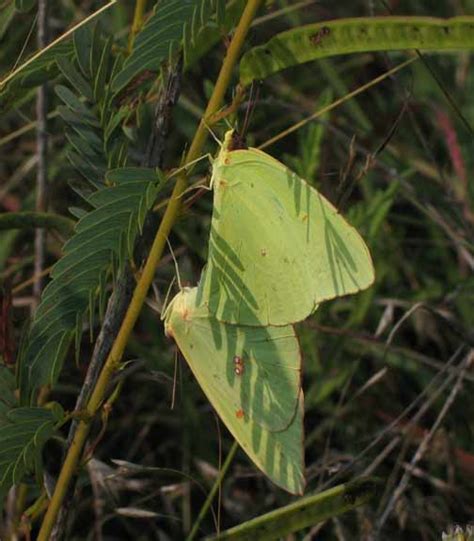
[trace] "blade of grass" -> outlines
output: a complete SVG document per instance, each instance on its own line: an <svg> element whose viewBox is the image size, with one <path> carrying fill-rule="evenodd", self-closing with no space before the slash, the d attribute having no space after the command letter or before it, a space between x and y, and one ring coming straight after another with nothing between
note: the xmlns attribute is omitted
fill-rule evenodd
<svg viewBox="0 0 474 541"><path fill-rule="evenodd" d="M201 522L207 512L218 489L221 484L224 477L233 459L238 448L238 444L235 440L219 473L209 494L200 511L200 512L193 525L193 527L186 540L187 541L193 541L198 531Z"/></svg>
<svg viewBox="0 0 474 541"><path fill-rule="evenodd" d="M291 504L255 518L219 534L217 537L209 537L205 539L209 541L216 539L238 541L251 540L268 541L280 538L292 533L334 517L363 505L375 497L381 482L378 478L362 478L347 484L342 484L317 494L302 498Z"/></svg>

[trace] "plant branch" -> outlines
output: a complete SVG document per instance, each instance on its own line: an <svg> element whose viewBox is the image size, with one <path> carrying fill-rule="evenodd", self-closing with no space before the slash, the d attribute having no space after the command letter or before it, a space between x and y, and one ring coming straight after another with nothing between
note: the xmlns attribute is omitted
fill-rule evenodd
<svg viewBox="0 0 474 541"><path fill-rule="evenodd" d="M180 197L186 186L186 177L183 172L178 178L169 203L155 238L139 281L134 291L132 299L119 332L93 391L86 409L88 416L93 417L101 405L106 393L109 381L118 368L129 337L140 312L154 276L155 270L163 252L168 235L176 219L181 201ZM206 122L209 116L216 112L222 103L243 44L251 23L262 0L248 0L222 66L212 95L185 159L185 164L197 158L207 137ZM80 459L90 426L89 422L81 421L78 426L76 434L71 444L57 482L53 495L38 536L38 541L47 541L49 537L63 500Z"/></svg>
<svg viewBox="0 0 474 541"><path fill-rule="evenodd" d="M457 395L461 389L464 375L468 367L472 365L474 358L474 350L470 350L461 364L458 376L454 385L440 412L431 428L426 434L422 440L417 450L413 456L409 464L410 468L406 469L397 487L392 494L389 501L379 519L376 526L376 538L380 535L382 528L396 504L406 489L409 483L413 469L424 456L435 434L455 400Z"/></svg>
<svg viewBox="0 0 474 541"><path fill-rule="evenodd" d="M135 278L129 265L126 265L123 271L119 276L116 285L108 303L101 329L96 341L85 379L75 405L75 411L80 411L85 407L119 330L132 296L135 283ZM178 100L181 86L182 64L179 60L177 65L170 69L167 84L157 102L154 116L155 121L141 165L145 167L161 167L163 159L166 139L168 134L171 117L171 112ZM136 251L136 259L141 265L150 246L157 229L156 215L151 211L145 221L142 235L137 244ZM57 541L63 536L69 511L73 500L75 478L65 498L51 536L51 541ZM66 449L70 447L77 431L78 421L73 420L70 427Z"/></svg>
<svg viewBox="0 0 474 541"><path fill-rule="evenodd" d="M46 121L47 109L47 85L43 84L37 89L36 110L36 118L37 122L36 137L37 168L36 183L36 212L44 212L47 210L48 188L47 154L48 138ZM47 46L48 38L48 0L38 0L37 36L37 45L40 50ZM35 231L34 260L34 274L40 276L44 268L46 232L43 228L39 228ZM36 301L39 302L43 285L43 281L41 277L33 284L33 295Z"/></svg>
<svg viewBox="0 0 474 541"><path fill-rule="evenodd" d="M144 13L146 8L147 0L136 0L135 5L134 16L129 36L128 47L128 52L131 53L133 46L134 40L143 25Z"/></svg>

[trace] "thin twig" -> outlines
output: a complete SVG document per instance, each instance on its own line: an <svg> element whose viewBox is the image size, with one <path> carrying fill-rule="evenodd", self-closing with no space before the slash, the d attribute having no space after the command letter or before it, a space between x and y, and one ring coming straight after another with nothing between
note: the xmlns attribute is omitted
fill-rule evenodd
<svg viewBox="0 0 474 541"><path fill-rule="evenodd" d="M101 329L96 341L85 379L75 405L75 410L80 411L85 407L124 318L127 309L132 297L135 281L131 268L127 264L119 277L113 292L109 300ZM147 151L141 164L147 167L162 166L166 138L168 134L171 111L178 99L181 86L181 62L170 71L167 85L158 101L155 113L154 128L150 136ZM145 222L142 236L137 247L137 258L139 262L147 252L152 239L156 231L156 223L150 215ZM64 533L67 518L73 498L73 487L65 499L57 521L51 536L51 541L58 541ZM78 420L73 420L70 427L66 452L70 446L77 430ZM71 488L75 485L73 481ZM151 146L152 151L148 151Z"/></svg>
<svg viewBox="0 0 474 541"><path fill-rule="evenodd" d="M413 422L420 412L425 412L427 406L433 402L444 389L444 385L450 384L450 375L446 379L446 374L463 351L464 346L460 346L442 368L411 403L389 424L364 448L344 467L340 470L320 487L321 490L326 489L337 480L344 476L349 471L365 456L385 438L417 405L434 389L433 395L424 404L416 415L412 419Z"/></svg>
<svg viewBox="0 0 474 541"><path fill-rule="evenodd" d="M224 478L231 463L238 448L238 444L236 440L229 451L225 461L220 470L219 474L214 483L212 488L201 509L199 514L194 523L193 527L186 540L187 541L192 541L195 537L199 529L199 527L211 504L217 491L220 487L223 479Z"/></svg>
<svg viewBox="0 0 474 541"><path fill-rule="evenodd" d="M11 71L4 79L0 80L0 89L2 89L5 85L39 58L54 46L70 37L79 28L89 23L95 18L108 9L117 3L117 0L111 0L110 2L103 6L68 30L55 40L45 47L40 49L17 68Z"/></svg>
<svg viewBox="0 0 474 541"><path fill-rule="evenodd" d="M47 200L48 196L47 189L48 182L47 177L47 152L48 138L46 121L47 107L47 84L43 84L37 90L36 113L37 124L36 133L37 172L36 181L36 212L45 212L47 209ZM37 30L37 45L40 50L46 47L48 40L48 0L38 0L38 7ZM34 275L41 275L44 268L45 256L45 245L46 233L44 229L37 229L35 232L35 247L34 270ZM41 295L43 285L43 281L40 277L33 285L33 295L38 303Z"/></svg>
<svg viewBox="0 0 474 541"><path fill-rule="evenodd" d="M423 457L426 452L431 441L435 433L438 429L455 400L457 395L461 389L465 371L472 362L474 358L474 350L470 350L463 361L461 365L458 377L447 399L436 420L429 431L422 440L410 463L410 468L406 469L397 487L393 493L384 511L381 515L377 523L376 532L379 533L395 505L407 487L412 474L413 469Z"/></svg>

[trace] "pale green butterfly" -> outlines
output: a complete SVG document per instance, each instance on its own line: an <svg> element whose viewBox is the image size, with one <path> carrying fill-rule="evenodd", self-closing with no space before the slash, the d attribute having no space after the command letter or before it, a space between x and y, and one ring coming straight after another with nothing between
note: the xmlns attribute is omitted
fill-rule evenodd
<svg viewBox="0 0 474 541"><path fill-rule="evenodd" d="M214 200L209 249L208 262L199 285L198 302L204 303L218 320L229 323L256 326L285 325L303 320L316 309L320 302L359 291L370 286L374 280L374 271L369 250L359 234L319 192L273 157L255 148L231 150L233 130L227 132L220 153L213 163L211 185L214 191Z"/></svg>
<svg viewBox="0 0 474 541"><path fill-rule="evenodd" d="M223 323L212 317L206 306L197 304L197 288L183 288L170 303L164 314L166 334L174 339L204 392L221 419L252 461L277 485L294 494L302 494L305 484L304 475L303 392L301 388L301 355L298 341L292 326L261 328L247 327Z"/></svg>

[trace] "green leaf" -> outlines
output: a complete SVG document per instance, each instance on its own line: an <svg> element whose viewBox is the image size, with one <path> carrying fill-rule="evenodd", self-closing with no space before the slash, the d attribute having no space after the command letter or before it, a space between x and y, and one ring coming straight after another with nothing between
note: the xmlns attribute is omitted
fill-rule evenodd
<svg viewBox="0 0 474 541"><path fill-rule="evenodd" d="M72 44L69 42L60 42L43 52L38 53L14 72L3 79L0 83L0 112L4 112L15 105L19 100L27 94L30 89L56 77L60 73L58 68L57 61L59 57L72 55Z"/></svg>
<svg viewBox="0 0 474 541"><path fill-rule="evenodd" d="M121 65L120 57L116 57L111 71L109 66L113 58L111 51L112 39L102 39L98 24L93 31L89 27L80 29L75 37L75 59L61 64L62 69L78 94L63 85L57 85L55 91L66 106L58 106L58 112L67 125L66 136L73 150L68 149L67 156L75 169L96 188L103 187L106 169L126 166L128 142L122 128L122 123L129 112L124 107L117 111L116 104L112 102L109 88L110 72L115 73ZM81 66L85 77L77 69L75 75L72 71L76 63ZM78 190L77 186L73 188L80 193L84 191L84 186ZM83 100L84 95L88 101Z"/></svg>
<svg viewBox="0 0 474 541"><path fill-rule="evenodd" d="M92 125L97 125L97 120L95 116L88 108L84 103L80 101L72 91L68 88L62 85L56 85L55 90L56 93L67 106L71 110L82 118L83 122L87 122Z"/></svg>
<svg viewBox="0 0 474 541"><path fill-rule="evenodd" d="M72 165L85 179L89 181L94 188L99 189L103 187L103 181L105 173L105 169L97 166L93 164L88 160L81 156L75 152L68 152L67 156Z"/></svg>
<svg viewBox="0 0 474 541"><path fill-rule="evenodd" d="M78 153L82 157L88 159L92 164L97 165L98 158L100 158L100 154L96 152L94 147L89 143L88 138L83 138L73 133L67 133L67 138L74 148ZM93 134L93 132L90 133Z"/></svg>
<svg viewBox="0 0 474 541"><path fill-rule="evenodd" d="M91 25L85 25L77 30L74 34L73 41L75 54L80 68L84 76L89 80L91 76L90 60L91 56L92 40L93 30Z"/></svg>
<svg viewBox="0 0 474 541"><path fill-rule="evenodd" d="M15 376L13 372L8 368L4 365L0 365L0 418L6 409L10 409L17 404L17 400L15 396L16 382ZM1 424L1 418L0 421Z"/></svg>
<svg viewBox="0 0 474 541"><path fill-rule="evenodd" d="M112 89L114 93L118 92L134 78L145 70L160 71L163 62L169 59L170 55L177 51L178 47L184 47L186 54L186 49L192 46L200 31L208 24L212 14L217 12L217 5L224 0L164 0L156 5L155 10L135 39L132 52L124 63L123 68L112 81Z"/></svg>
<svg viewBox="0 0 474 541"><path fill-rule="evenodd" d="M222 36L231 33L240 19L246 4L246 0L231 0L229 3L222 0L217 2L217 6L215 19L211 18L208 23L200 31L197 37L191 42L191 46L185 47L185 68L195 65L200 59L204 57L209 50L222 40ZM182 41L185 44L189 43L187 28Z"/></svg>
<svg viewBox="0 0 474 541"><path fill-rule="evenodd" d="M242 58L240 64L240 81L244 86L256 79L263 79L285 68L320 58L359 52L416 49L435 51L469 49L474 48L474 17L466 16L447 19L439 19L424 17L378 17L341 19L303 26L276 35L265 44L249 50Z"/></svg>
<svg viewBox="0 0 474 541"><path fill-rule="evenodd" d="M44 444L53 435L56 423L62 419L62 410L57 408L55 410L36 407L21 407L10 410L0 418L0 499L11 486L20 482L26 474L34 471L37 466L41 464L41 450Z"/></svg>
<svg viewBox="0 0 474 541"><path fill-rule="evenodd" d="M102 54L103 44L101 27L100 24L96 24L93 28L89 62L90 70L90 76L91 80L95 79L100 62Z"/></svg>
<svg viewBox="0 0 474 541"><path fill-rule="evenodd" d="M86 19L82 21L73 29L65 33L45 48L36 52L32 56L13 71L0 80L0 113L4 112L13 107L28 95L30 89L54 78L60 73L56 61L59 56L72 56L74 47L72 41L66 41L70 36L82 31L85 25L88 25L98 16L114 4L110 2L100 8Z"/></svg>
<svg viewBox="0 0 474 541"><path fill-rule="evenodd" d="M105 94L106 86L106 81L109 69L109 64L111 57L112 38L108 38L102 48L102 53L98 67L96 72L94 84L94 96L96 101L100 102Z"/></svg>
<svg viewBox="0 0 474 541"><path fill-rule="evenodd" d="M80 73L76 66L66 57L58 57L57 62L60 70L77 92L85 97L90 100L94 99L91 87L89 84Z"/></svg>
<svg viewBox="0 0 474 541"><path fill-rule="evenodd" d="M78 320L85 316L91 299L100 293L99 288L104 282L104 277L115 263L122 264L133 248L133 244L143 223L146 211L150 208L163 184L163 175L146 169L133 168L109 173L114 186L100 189L88 198L88 203L95 208L78 221L75 234L65 245L63 258L56 263L51 272L51 281L44 290L40 304L37 309L24 352L20 358L19 376L21 404L29 404L34 390L45 384L55 384L71 342L77 332Z"/></svg>
<svg viewBox="0 0 474 541"><path fill-rule="evenodd" d="M239 541L250 540L269 541L286 537L290 534L308 527L313 526L363 505L374 498L379 491L381 483L377 478L362 478L348 483L336 486L323 492L306 497L288 505L257 517L226 531L221 532L217 537L206 537L208 541L212 539Z"/></svg>

